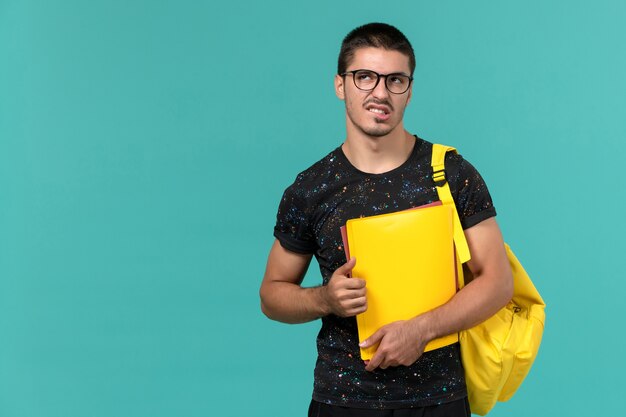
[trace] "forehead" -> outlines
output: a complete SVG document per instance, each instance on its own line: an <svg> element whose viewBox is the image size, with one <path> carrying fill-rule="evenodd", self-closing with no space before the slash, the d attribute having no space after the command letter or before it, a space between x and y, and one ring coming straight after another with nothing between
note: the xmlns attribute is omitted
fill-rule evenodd
<svg viewBox="0 0 626 417"><path fill-rule="evenodd" d="M372 70L382 74L397 73L401 73L410 74L409 57L400 52L389 50L383 48L365 47L356 50L351 61L348 66L347 70L366 69Z"/></svg>

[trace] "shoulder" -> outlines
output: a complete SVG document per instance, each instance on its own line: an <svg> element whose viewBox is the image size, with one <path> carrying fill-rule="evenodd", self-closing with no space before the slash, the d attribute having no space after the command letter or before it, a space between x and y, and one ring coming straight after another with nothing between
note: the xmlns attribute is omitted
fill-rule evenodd
<svg viewBox="0 0 626 417"><path fill-rule="evenodd" d="M295 179L291 185L287 187L285 194L295 194L303 198L316 194L328 184L329 180L336 175L341 169L340 148L336 148L330 152L325 156L297 175Z"/></svg>
<svg viewBox="0 0 626 417"><path fill-rule="evenodd" d="M469 175L468 171L476 170L469 161L465 159L458 149L455 148L455 151L448 151L445 156L445 164L444 164L448 180L458 180L460 175L463 177ZM422 164L431 168L434 143L416 136L416 162L421 165Z"/></svg>
<svg viewBox="0 0 626 417"><path fill-rule="evenodd" d="M456 183L464 183L469 179L477 175L480 175L474 165L462 155L458 149L455 151L450 151L446 153L445 160L445 168L447 177L451 184ZM432 144L430 150L432 151Z"/></svg>
<svg viewBox="0 0 626 417"><path fill-rule="evenodd" d="M329 186L330 182L329 177L335 176L338 154L336 149L297 175L294 181L284 192L278 208L277 219L274 234L285 248L298 253L313 253L317 247L315 233L313 229L315 221L323 202L329 198L333 186Z"/></svg>
<svg viewBox="0 0 626 417"><path fill-rule="evenodd" d="M446 175L450 188L463 228L466 229L486 219L496 215L496 211L490 194L487 185L478 170L466 159L460 154L453 152L449 152L446 156L445 163Z"/></svg>

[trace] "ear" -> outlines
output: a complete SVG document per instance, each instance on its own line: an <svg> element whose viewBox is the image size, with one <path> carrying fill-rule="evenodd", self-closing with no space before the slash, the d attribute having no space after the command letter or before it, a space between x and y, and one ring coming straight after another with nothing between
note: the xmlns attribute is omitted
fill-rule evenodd
<svg viewBox="0 0 626 417"><path fill-rule="evenodd" d="M335 88L335 92L337 96L340 100L345 100L345 94L344 90L345 82L345 78L339 75L335 75L334 84Z"/></svg>

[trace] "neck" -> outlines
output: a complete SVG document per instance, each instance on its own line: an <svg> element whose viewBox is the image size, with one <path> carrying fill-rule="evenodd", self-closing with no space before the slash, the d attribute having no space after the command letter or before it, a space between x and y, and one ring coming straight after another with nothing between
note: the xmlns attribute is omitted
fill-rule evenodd
<svg viewBox="0 0 626 417"><path fill-rule="evenodd" d="M351 164L361 171L374 174L384 173L392 170L403 164L408 158L412 151L415 141L413 136L403 128L401 123L395 129L385 136L371 136L359 131L348 128L348 132L346 140L342 147L343 152Z"/></svg>

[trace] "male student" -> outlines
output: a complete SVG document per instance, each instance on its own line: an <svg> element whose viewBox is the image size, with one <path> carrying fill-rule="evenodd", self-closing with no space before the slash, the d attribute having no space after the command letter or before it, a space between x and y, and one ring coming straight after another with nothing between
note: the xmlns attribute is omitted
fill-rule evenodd
<svg viewBox="0 0 626 417"><path fill-rule="evenodd" d="M493 204L485 183L475 168L460 156L451 154L446 157L446 173L472 257L466 266L475 277L446 304L409 320L394 322L379 329L362 346L379 345L374 356L368 363L361 360L355 316L367 310L367 284L362 278L349 276L358 259L346 261L339 228L349 219L399 211L438 200L430 164L432 144L407 132L403 124L403 113L411 99L415 58L411 44L399 30L387 24L371 23L352 30L342 42L334 83L336 95L345 102L346 134L344 143L299 175L284 194L279 207L272 246L260 291L262 310L269 318L288 323L302 323L322 318L322 326L317 339L318 355L314 376L314 388L308 416L470 416L458 343L424 353L424 347L431 340L472 327L495 313L509 301L512 295L512 278ZM317 258L322 278L322 286L310 288L300 286L313 255Z"/></svg>

